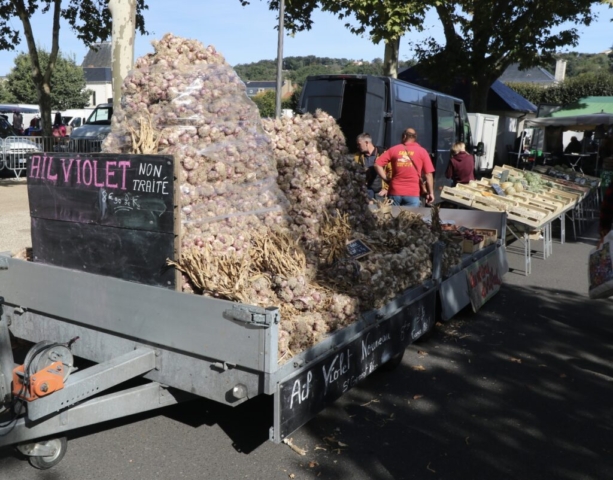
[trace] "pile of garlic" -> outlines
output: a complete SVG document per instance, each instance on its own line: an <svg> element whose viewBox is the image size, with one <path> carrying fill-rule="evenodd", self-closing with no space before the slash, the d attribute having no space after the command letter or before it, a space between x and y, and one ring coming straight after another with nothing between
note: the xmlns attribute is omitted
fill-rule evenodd
<svg viewBox="0 0 613 480"><path fill-rule="evenodd" d="M190 291L198 284L206 295L219 296L212 287L217 284L225 286L221 296L260 306L280 306L287 314L282 317L280 348L281 356L293 355L315 343L327 332L355 320L359 302L356 298L326 290L312 283L315 275L314 265L283 277L267 266L264 272L254 259L258 241L274 234L290 237L292 227L297 231L300 220L294 221L288 214L289 203L277 183L277 168L269 138L264 132L257 106L246 96L244 84L213 46L206 48L199 42L180 38L168 34L153 44L155 53L139 59L134 69L124 81L122 104L116 107L112 121L112 132L104 142L103 151L110 153L131 153L134 147L130 132L138 130L143 118L152 126L158 139L158 154L172 154L179 167L179 198L181 221L181 247L190 262L178 260L186 267L193 266L203 269L194 276L184 275L184 291ZM235 272L249 277L240 281L242 291L229 295L227 291Z"/></svg>
<svg viewBox="0 0 613 480"><path fill-rule="evenodd" d="M131 152L132 145L129 133L144 116L149 120L158 137L158 154L172 154L179 165L179 199L181 222L181 248L183 253L207 247L214 255L242 258L248 252L253 235L265 236L271 228L287 229L290 222L286 212L289 203L277 185L277 172L268 138L263 131L258 109L245 94L245 85L224 58L211 46L205 48L200 42L184 39L167 34L159 41L153 42L155 53L139 58L134 69L124 81L122 103L115 109L112 121L112 132L103 143L103 152ZM260 303L274 304L277 300L274 290L266 285L255 285L254 290ZM184 290L190 290L189 282L184 283Z"/></svg>
<svg viewBox="0 0 613 480"><path fill-rule="evenodd" d="M348 215L349 222L353 229L360 230L373 222L368 209L368 198L362 168L354 161L347 148L345 138L335 119L325 112L319 110L314 114L297 115L292 118L286 118L263 121L263 125L270 138L279 174L278 184L290 202L289 212L294 224L294 230L307 245L316 245L319 239L319 230L325 215L334 215L337 210Z"/></svg>
<svg viewBox="0 0 613 480"><path fill-rule="evenodd" d="M155 131L160 154L173 154L178 171L182 253L190 253L191 265L202 269L200 283L186 275L183 289L190 292L195 284L206 294L266 307L279 306L282 312L279 338L279 357L286 359L316 343L325 335L356 320L359 313L382 305L402 291L429 278L432 270L430 247L437 238L421 218L406 212L395 218L369 210L363 173L348 151L342 132L332 117L323 112L274 121L262 121L256 106L246 95L244 84L214 47L168 34L153 44L156 53L141 58L124 82L122 104L115 109L111 133L104 142L103 151L111 153L131 153L134 147L131 135L145 119ZM339 215L347 219L351 239L362 239L374 251L360 260L339 259L323 264L321 231L329 219ZM278 270L274 260L264 259L263 251L270 255L270 246L262 247L262 238L294 239L295 245L281 243L279 257L304 257L289 272ZM234 272L240 272L241 291L231 295ZM215 285L224 285L225 293L215 291Z"/></svg>

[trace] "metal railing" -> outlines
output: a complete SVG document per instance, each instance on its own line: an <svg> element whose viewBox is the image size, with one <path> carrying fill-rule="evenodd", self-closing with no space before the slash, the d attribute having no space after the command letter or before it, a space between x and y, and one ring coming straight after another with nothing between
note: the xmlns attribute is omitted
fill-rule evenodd
<svg viewBox="0 0 613 480"><path fill-rule="evenodd" d="M0 139L1 144L0 157L0 171L6 169L12 172L16 177L20 177L25 171L27 167L27 159L30 154L46 152L50 153L54 152L79 153L97 153L101 151L102 140L71 139L67 137L18 136L12 136L4 139Z"/></svg>

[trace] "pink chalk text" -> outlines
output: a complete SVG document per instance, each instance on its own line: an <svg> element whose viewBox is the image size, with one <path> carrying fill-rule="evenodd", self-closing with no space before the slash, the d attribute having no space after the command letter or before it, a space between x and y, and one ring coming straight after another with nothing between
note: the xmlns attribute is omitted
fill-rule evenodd
<svg viewBox="0 0 613 480"><path fill-rule="evenodd" d="M70 184L74 174L76 184L103 188L125 190L127 189L127 172L131 167L131 162L126 160L107 161L103 167L98 168L98 160L83 158L56 158L45 155L32 155L29 178L41 179L53 183L61 182L65 184Z"/></svg>

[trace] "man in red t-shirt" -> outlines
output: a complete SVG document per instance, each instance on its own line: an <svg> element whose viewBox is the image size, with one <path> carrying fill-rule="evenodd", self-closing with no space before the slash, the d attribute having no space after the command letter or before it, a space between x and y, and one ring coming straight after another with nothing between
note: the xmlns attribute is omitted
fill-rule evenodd
<svg viewBox="0 0 613 480"><path fill-rule="evenodd" d="M427 151L417 143L417 135L414 129L408 127L402 134L402 143L392 147L381 155L375 162L375 168L378 174L384 181L389 182L388 195L396 205L401 205L415 207L420 206L420 200L422 175L425 176L427 193L426 198L426 203L432 203L434 199L433 164ZM388 179L384 168L389 162L392 167L392 179Z"/></svg>

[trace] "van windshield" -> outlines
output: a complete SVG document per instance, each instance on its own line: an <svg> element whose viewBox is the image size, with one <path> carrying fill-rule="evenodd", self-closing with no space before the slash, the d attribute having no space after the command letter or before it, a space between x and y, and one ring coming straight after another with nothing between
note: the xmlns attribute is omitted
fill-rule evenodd
<svg viewBox="0 0 613 480"><path fill-rule="evenodd" d="M92 113L86 122L86 124L93 125L111 125L111 118L113 111L112 105L107 107L97 107Z"/></svg>

